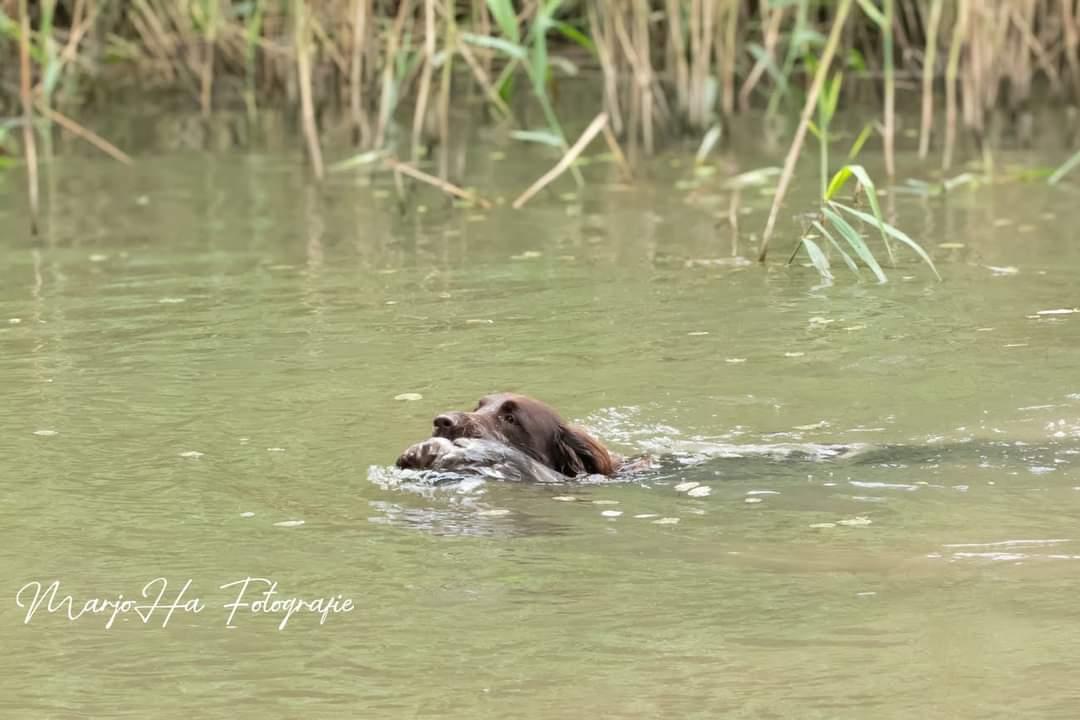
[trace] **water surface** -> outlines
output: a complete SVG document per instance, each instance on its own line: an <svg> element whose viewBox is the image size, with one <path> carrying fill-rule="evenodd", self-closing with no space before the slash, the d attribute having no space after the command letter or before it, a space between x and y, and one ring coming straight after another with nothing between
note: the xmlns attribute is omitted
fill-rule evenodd
<svg viewBox="0 0 1080 720"><path fill-rule="evenodd" d="M62 155L44 180L50 197L40 239L27 236L21 174L0 176L5 262L0 266L1 526L0 687L7 717L889 717L1072 718L1078 714L1080 516L1080 314L1058 313L1080 306L1077 190L1016 182L985 185L942 200L895 195L896 221L931 251L945 282L905 254L883 287L842 274L827 288L810 268L750 264L769 198L748 191L734 239L721 175L703 179L665 157L630 187L606 164L590 166L586 193L565 181L517 213L506 204L552 161L542 150L513 162L479 144L468 152L468 181L506 192L494 210L455 208L423 188L401 205L385 175L335 175L320 192L309 183L300 157L287 153L146 151L133 170L80 152ZM388 466L440 410L465 407L492 390L514 390L542 397L625 453L654 452L674 461L638 482L546 488L492 483L422 492L394 486ZM205 611L139 619L38 613L28 623L15 595L26 583L58 581L78 599L132 597L157 576L205 601ZM228 583L248 576L274 578L282 596L349 597L356 608L319 624L318 617L239 613L227 630ZM827 443L898 445L918 451L826 463L774 458L770 447ZM785 258L814 187L808 182L789 200L775 250ZM920 177L916 160L903 157L902 177ZM770 158L735 156L740 168L756 167ZM1033 163L1046 159L1015 153L1002 162ZM683 484L697 482L710 494L691 498Z"/></svg>

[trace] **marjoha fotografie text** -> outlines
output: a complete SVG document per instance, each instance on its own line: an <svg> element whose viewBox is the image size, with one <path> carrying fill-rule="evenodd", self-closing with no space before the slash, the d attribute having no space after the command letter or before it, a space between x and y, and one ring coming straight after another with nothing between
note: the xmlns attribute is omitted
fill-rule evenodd
<svg viewBox="0 0 1080 720"><path fill-rule="evenodd" d="M64 589L60 580L26 582L16 593L15 603L24 612L23 623L43 622L48 616L56 616L68 622L84 621L96 617L104 620L104 628L110 629L119 621L133 621L164 628L180 616L207 618L217 610L221 610L220 621L225 628L236 628L257 616L271 616L278 621L277 628L283 631L295 615L315 615L322 626L334 615L352 612L354 608L353 600L340 594L309 598L282 594L276 581L270 578L250 576L216 585L217 590L225 592L231 598L215 607L196 594L193 578L174 585L165 577L153 578L133 595L121 593L98 596L77 597Z"/></svg>

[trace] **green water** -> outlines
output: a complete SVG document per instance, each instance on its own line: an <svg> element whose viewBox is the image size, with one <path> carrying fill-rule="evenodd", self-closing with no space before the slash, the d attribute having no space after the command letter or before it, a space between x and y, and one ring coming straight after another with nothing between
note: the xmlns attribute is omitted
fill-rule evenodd
<svg viewBox="0 0 1080 720"><path fill-rule="evenodd" d="M663 159L630 188L607 166L592 166L590 190L574 199L567 181L521 210L457 210L421 189L400 214L390 178L338 175L314 190L297 155L183 152L142 155L133 170L81 152L63 155L48 174L43 236L27 235L22 174L12 171L0 180L4 259L0 269L0 579L0 691L4 718L493 717L1073 718L1080 714L1080 532L1080 314L1037 314L1080 306L1077 190L1020 183L989 185L942 200L893 197L898 223L931 250L945 282L904 254L886 286L855 282L840 266L835 286L822 288L812 269L735 263L733 256L752 257L769 198L748 192L735 242L719 177L674 191L692 173ZM648 450L667 458L666 470L632 483L551 488L493 484L426 491L398 487L388 466L404 446L426 435L436 411L465 407L493 389L538 395L627 454ZM28 613L15 596L27 583L56 581L76 599L132 597L158 576L168 579L167 602L188 582L204 611L119 616ZM355 609L320 618L239 612L227 629L230 583L250 576L274 579L282 596L349 598ZM552 161L539 150L526 162L503 160L479 146L469 152L469 179L481 188L503 188L507 203ZM873 462L775 460L769 448L833 442L943 449ZM810 163L780 222L776 258L790 253L795 214L809 207L814 184ZM680 482L701 482L711 494L696 498L674 488ZM917 176L918 163L904 156L901 176Z"/></svg>

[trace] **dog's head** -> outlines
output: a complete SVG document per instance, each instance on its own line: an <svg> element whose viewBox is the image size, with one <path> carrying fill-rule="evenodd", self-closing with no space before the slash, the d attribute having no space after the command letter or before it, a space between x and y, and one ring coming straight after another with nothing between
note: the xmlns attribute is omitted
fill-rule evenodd
<svg viewBox="0 0 1080 720"><path fill-rule="evenodd" d="M556 471L572 477L583 473L609 475L617 471L618 461L601 443L580 428L566 424L554 409L539 400L520 394L500 393L482 397L475 409L469 412L453 411L439 414L433 421L433 435L451 440L464 437L494 440L510 445Z"/></svg>

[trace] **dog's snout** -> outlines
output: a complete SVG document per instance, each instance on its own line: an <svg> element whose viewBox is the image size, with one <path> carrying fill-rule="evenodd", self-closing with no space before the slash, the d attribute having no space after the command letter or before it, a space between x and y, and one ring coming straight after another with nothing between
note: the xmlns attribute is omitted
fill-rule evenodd
<svg viewBox="0 0 1080 720"><path fill-rule="evenodd" d="M448 431L454 428L457 424L454 415L448 414L441 414L435 417L433 421L434 429L439 430Z"/></svg>

